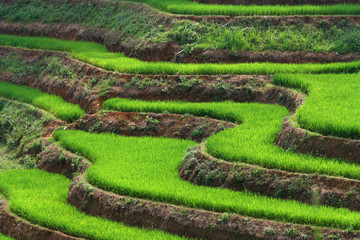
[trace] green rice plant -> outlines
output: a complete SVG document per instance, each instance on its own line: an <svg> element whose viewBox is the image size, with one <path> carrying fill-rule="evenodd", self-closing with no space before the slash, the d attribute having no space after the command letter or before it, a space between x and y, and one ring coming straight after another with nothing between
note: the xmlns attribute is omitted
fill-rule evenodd
<svg viewBox="0 0 360 240"><path fill-rule="evenodd" d="M317 132L326 135L336 136L346 138L360 139L360 111L359 107L360 91L360 74L334 74L314 75L298 74L296 75L284 74L274 76L274 83L279 85L301 89L301 90L309 95L304 105L299 108L296 115L297 121L302 128Z"/></svg>
<svg viewBox="0 0 360 240"><path fill-rule="evenodd" d="M273 63L250 63L228 64L213 64L209 63L201 64L187 64L164 62L146 62L136 59L127 57L121 53L113 53L108 51L105 46L96 43L88 42L59 40L50 38L38 37L24 37L18 36L0 35L0 45L18 47L23 47L37 49L71 52L72 56L82 61L93 64L108 70L114 70L119 72L141 74L207 74L211 75L224 74L264 74L287 73L350 73L359 72L360 68L360 61L342 63L312 64L295 64Z"/></svg>
<svg viewBox="0 0 360 240"><path fill-rule="evenodd" d="M58 96L48 94L36 89L30 87L17 85L6 82L0 82L0 96L14 99L29 103L41 108L45 109L51 112L61 119L67 121L71 122L76 120L84 115L84 111L77 105L72 104L68 103Z"/></svg>
<svg viewBox="0 0 360 240"><path fill-rule="evenodd" d="M61 231L69 234L75 236L88 239L112 239L169 239L185 239L180 237L155 230L147 230L134 227L125 226L124 224L111 221L96 217L89 216L67 203L68 193L70 182L66 177L49 173L35 169L33 170L11 170L0 172L0 190L9 198L10 204L10 209L17 214L26 219L45 227Z"/></svg>
<svg viewBox="0 0 360 240"><path fill-rule="evenodd" d="M222 188L215 188L195 185L187 181L183 181L178 174L179 167L187 148L196 145L190 141L175 139L144 137L128 137L111 134L97 134L71 130L72 131L55 131L55 137L64 147L81 154L92 160L94 164L88 170L86 176L89 182L99 187L119 194L175 204L221 212L235 213L258 218L266 218L281 221L330 227L345 228L351 226L355 229L360 229L360 213L341 208L337 209L323 206L313 206L290 200L283 200L271 198L247 192L240 192Z"/></svg>
<svg viewBox="0 0 360 240"><path fill-rule="evenodd" d="M283 107L279 106L254 103L249 104L229 102L207 103L165 102L159 101L153 102L115 98L104 101L103 105L106 109L129 112L155 112L160 113L166 111L172 113L177 113L182 114L189 113L198 116L207 116L218 119L241 123L241 125L235 128L227 129L214 135L207 139L206 148L209 153L225 160L259 165L265 167L278 169L295 172L327 174L328 175L360 179L360 165L348 163L340 160L315 157L308 155L297 154L274 145L273 143L281 127L282 119L290 113Z"/></svg>
<svg viewBox="0 0 360 240"><path fill-rule="evenodd" d="M167 12L176 14L197 15L219 15L232 16L255 15L360 15L360 5L352 4L322 5L324 6L308 5L291 6L287 5L251 5L247 6L241 5L226 5L208 4L204 4L189 0L131 0L134 2L138 2L147 4L157 9Z"/></svg>
<svg viewBox="0 0 360 240"><path fill-rule="evenodd" d="M0 240L15 240L13 238L6 236L0 234Z"/></svg>

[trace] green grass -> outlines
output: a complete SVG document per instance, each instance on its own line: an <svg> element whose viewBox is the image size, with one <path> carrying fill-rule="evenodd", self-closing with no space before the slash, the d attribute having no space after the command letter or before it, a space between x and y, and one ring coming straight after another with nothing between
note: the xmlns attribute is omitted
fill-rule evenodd
<svg viewBox="0 0 360 240"><path fill-rule="evenodd" d="M6 82L0 82L0 96L14 99L29 103L41 108L45 109L51 112L58 117L63 120L71 122L76 120L82 116L85 112L77 105L68 103L58 96L48 94L36 89L30 87L17 85Z"/></svg>
<svg viewBox="0 0 360 240"><path fill-rule="evenodd" d="M24 37L4 35L0 35L0 45L38 49L71 52L74 58L90 63L108 70L113 70L126 73L147 74L226 74L264 74L287 73L348 73L359 72L360 68L360 61L345 63L311 64L292 64L270 63L252 63L230 64L184 64L164 62L146 62L136 59L127 57L121 53L112 53L107 50L105 46L96 43L75 41L70 41L39 37Z"/></svg>
<svg viewBox="0 0 360 240"><path fill-rule="evenodd" d="M0 240L15 240L13 238L6 236L0 234Z"/></svg>
<svg viewBox="0 0 360 240"><path fill-rule="evenodd" d="M283 75L276 75L274 79L274 83L281 85L300 89L304 92L308 93L309 95L304 105L299 108L296 115L297 121L302 128L321 133L322 134L347 138L360 139L360 111L359 107L360 93L360 74L350 74L346 75L342 74L336 75L327 74L323 75L291 75L285 74Z"/></svg>
<svg viewBox="0 0 360 240"><path fill-rule="evenodd" d="M232 16L255 15L360 15L360 5L347 5L343 4L323 6L305 5L298 6L278 5L266 5L262 6L254 5L247 6L241 5L226 5L206 4L202 4L194 1L186 0L131 0L134 2L138 2L147 4L157 9L167 12L175 14L198 15L221 15Z"/></svg>
<svg viewBox="0 0 360 240"><path fill-rule="evenodd" d="M179 166L187 148L195 144L189 141L174 139L143 137L126 137L113 134L96 134L79 131L56 131L55 137L62 145L71 150L82 154L93 161L94 165L89 168L86 176L91 183L104 189L120 194L193 207L222 212L236 213L254 217L272 219L282 221L332 227L348 228L351 224L355 229L360 229L360 213L351 211L347 209L338 209L322 206L312 206L293 201L274 199L246 192L239 192L221 188L214 188L194 185L187 181L183 181L178 174Z"/></svg>
<svg viewBox="0 0 360 240"><path fill-rule="evenodd" d="M160 231L152 230L139 229L135 227L128 227L123 224L114 222L97 217L92 217L81 212L76 208L67 203L68 191L70 184L70 180L63 176L49 173L35 169L36 170L11 170L0 172L0 190L9 197L11 210L21 216L33 222L45 227L62 231L71 235L89 239L132 239L183 239L183 238L168 234Z"/></svg>

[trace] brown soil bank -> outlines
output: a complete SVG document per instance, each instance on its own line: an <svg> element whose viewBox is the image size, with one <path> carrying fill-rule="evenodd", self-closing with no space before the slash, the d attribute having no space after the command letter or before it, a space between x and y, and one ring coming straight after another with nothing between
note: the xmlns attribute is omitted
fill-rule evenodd
<svg viewBox="0 0 360 240"><path fill-rule="evenodd" d="M360 141L319 135L319 134L312 133L303 129L296 127L296 123L295 123L288 119L284 119L281 130L278 135L276 141L275 139L275 144L285 149L286 149L303 154L311 154L315 156L344 159L350 162L360 164Z"/></svg>
<svg viewBox="0 0 360 240"><path fill-rule="evenodd" d="M62 76L54 77L51 72L46 71L40 79L36 76L29 76L20 78L8 77L0 77L0 81L9 81L18 84L31 86L39 89L45 92L61 96L65 100L79 105L89 113L94 113L97 109L102 108L102 102L113 97L129 98L147 100L170 100L174 101L178 100L194 102L205 102L231 100L238 102L254 102L283 105L291 111L295 111L303 100L301 95L285 88L270 86L271 76L239 75L221 75L217 76L205 75L196 76L192 75L181 76L175 75L146 75L124 74L107 71L98 68L91 65L80 62L70 58L65 54L60 54L46 51L28 50L5 47L0 47L0 53L4 58L11 54L34 64L42 60L46 57L53 56L59 58L57 62L61 65L69 69L76 75L76 79L65 78Z"/></svg>
<svg viewBox="0 0 360 240"><path fill-rule="evenodd" d="M0 22L0 33L4 34L26 36L40 36L57 38L67 40L90 41L103 44L112 52L123 52L126 56L133 57L146 61L160 61L184 63L235 63L258 62L291 63L313 63L318 62L322 63L339 62L350 62L360 59L360 53L339 54L335 53L313 53L291 52L260 52L238 51L234 53L230 50L200 50L194 51L190 54L186 54L181 50L181 46L174 42L156 43L147 43L141 47L137 47L139 43L137 41L123 42L119 33L98 29L89 29L76 24L66 25L34 23L25 25L3 22Z"/></svg>
<svg viewBox="0 0 360 240"><path fill-rule="evenodd" d="M6 202L0 199L0 233L12 237L16 239L29 240L46 240L81 240L78 238L72 237L60 232L48 229L43 228L36 225L28 222L12 214L7 210L8 206Z"/></svg>
<svg viewBox="0 0 360 240"><path fill-rule="evenodd" d="M214 187L222 187L240 191L247 190L255 193L259 193L266 196L287 199L292 199L309 204L333 206L337 208L341 207L350 209L356 211L360 211L360 181L356 180L334 177L314 175L310 174L294 173L273 169L268 169L246 164L239 164L228 162L213 158L197 147L192 151L187 153L181 165L179 174L182 179L189 181L195 184Z"/></svg>
<svg viewBox="0 0 360 240"><path fill-rule="evenodd" d="M309 0L194 0L200 3L209 4L222 4L227 5L225 4L234 5L322 5L341 4L359 4L360 2L359 0L319 0L315 1Z"/></svg>
<svg viewBox="0 0 360 240"><path fill-rule="evenodd" d="M106 112L108 113L101 114L87 115L66 128L94 132L109 132L127 136L146 136L175 138L188 139L194 140L199 142L224 129L237 126L236 124L226 122L213 119L190 116L186 116L177 114L160 114L148 113L144 114L127 112L129 113L117 112Z"/></svg>

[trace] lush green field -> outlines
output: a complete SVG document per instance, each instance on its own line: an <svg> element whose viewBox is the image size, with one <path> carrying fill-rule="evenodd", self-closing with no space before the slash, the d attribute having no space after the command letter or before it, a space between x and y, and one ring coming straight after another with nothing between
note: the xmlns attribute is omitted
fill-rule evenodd
<svg viewBox="0 0 360 240"><path fill-rule="evenodd" d="M85 112L77 105L68 103L58 96L48 94L36 89L30 87L17 85L6 82L0 82L0 96L14 99L29 103L41 108L48 110L54 114L61 119L71 122L76 120L82 116Z"/></svg>
<svg viewBox="0 0 360 240"><path fill-rule="evenodd" d="M285 86L298 88L309 94L305 104L299 108L296 115L297 121L301 127L313 131L318 132L324 135L329 135L347 138L360 139L360 111L359 107L360 91L360 74L346 74L331 75L327 74L321 75L286 75L275 75L274 83Z"/></svg>
<svg viewBox="0 0 360 240"><path fill-rule="evenodd" d="M351 211L347 209L338 209L322 206L312 206L293 201L274 199L246 192L239 192L221 188L214 188L194 185L181 179L178 174L179 166L187 148L195 144L189 141L174 139L143 137L126 137L113 134L94 134L81 131L57 131L54 136L67 148L80 153L93 160L94 164L87 172L87 179L95 185L107 190L130 196L183 205L216 211L243 214L249 216L272 219L290 222L332 227L346 228L350 226L360 230L360 213Z"/></svg>
<svg viewBox="0 0 360 240"><path fill-rule="evenodd" d="M0 240L13 240L13 238L5 236L0 234Z"/></svg>
<svg viewBox="0 0 360 240"><path fill-rule="evenodd" d="M0 189L10 200L10 207L12 211L25 218L42 226L62 231L71 235L89 239L146 239L183 239L183 238L168 234L160 231L139 229L135 227L129 227L122 224L114 222L97 217L88 216L69 204L67 202L68 192L70 184L70 180L63 176L57 175L34 169L35 170L11 170L0 172Z"/></svg>
<svg viewBox="0 0 360 240"><path fill-rule="evenodd" d="M164 62L146 62L136 59L127 57L123 54L119 53L113 53L108 51L105 46L90 42L70 41L39 37L24 37L4 35L0 35L0 45L48 50L53 50L71 52L74 57L85 62L90 63L108 70L113 70L126 73L151 74L264 74L287 73L348 73L359 72L360 68L360 61L345 63L313 64L291 64L269 63L252 63L230 64L184 64Z"/></svg>
<svg viewBox="0 0 360 240"><path fill-rule="evenodd" d="M167 12L176 14L199 15L222 15L231 16L254 15L356 15L360 14L360 5L331 5L325 6L303 5L299 6L277 5L273 6L271 5L263 6L253 5L249 6L239 5L226 5L206 4L202 4L194 1L186 0L131 0L134 2L138 2L145 3L153 7Z"/></svg>
<svg viewBox="0 0 360 240"><path fill-rule="evenodd" d="M264 167L280 169L293 172L316 173L360 179L360 166L342 161L333 159L328 159L293 153L276 146L273 143L281 127L282 119L290 113L284 107L272 105L268 105L253 103L249 104L228 102L210 103L161 102L152 102L114 98L106 101L103 104L106 109L121 111L146 112L155 112L160 113L164 111L172 113L177 113L181 114L188 113L198 116L208 116L214 118L236 122L242 122L241 125L235 128L228 129L210 137L206 143L206 148L209 153L225 160L259 165Z"/></svg>

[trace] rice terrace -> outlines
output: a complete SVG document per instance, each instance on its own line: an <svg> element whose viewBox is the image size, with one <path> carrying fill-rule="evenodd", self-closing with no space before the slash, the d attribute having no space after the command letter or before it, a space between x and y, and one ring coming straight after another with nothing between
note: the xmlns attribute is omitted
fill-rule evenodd
<svg viewBox="0 0 360 240"><path fill-rule="evenodd" d="M128 0L1 0L0 8L0 240L37 240L190 239L231 240L290 239L337 240L360 239L360 0Z"/></svg>

